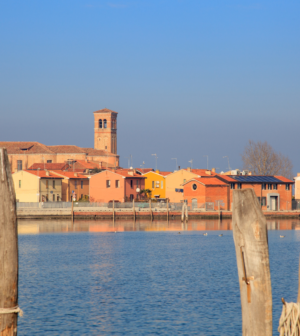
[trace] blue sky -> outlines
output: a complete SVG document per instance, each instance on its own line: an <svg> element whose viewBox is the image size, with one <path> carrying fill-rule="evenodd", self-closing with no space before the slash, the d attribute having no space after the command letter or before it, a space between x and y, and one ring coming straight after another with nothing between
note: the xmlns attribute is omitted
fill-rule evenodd
<svg viewBox="0 0 300 336"><path fill-rule="evenodd" d="M241 154L249 139L267 141L277 150L290 157L294 165L294 172L300 171L300 161L298 146L300 118L299 100L300 78L299 1L245 1L159 0L113 1L91 0L0 0L0 141L38 141L48 145L73 144L84 147L93 147L93 111L106 107L118 112L118 153L121 157L121 165L127 166L127 157L132 153L134 166L139 167L145 160L145 166L155 167L154 152L158 157L158 168L162 170L174 170L176 157L181 167L186 167L192 158L194 167L205 168L207 163L205 155L209 155L209 166L225 170L229 166L223 156L229 156L231 169L242 167Z"/></svg>

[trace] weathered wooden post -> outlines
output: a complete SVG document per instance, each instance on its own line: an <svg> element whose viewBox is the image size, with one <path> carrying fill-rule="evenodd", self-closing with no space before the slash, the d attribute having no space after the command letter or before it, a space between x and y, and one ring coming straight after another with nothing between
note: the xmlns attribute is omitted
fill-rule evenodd
<svg viewBox="0 0 300 336"><path fill-rule="evenodd" d="M267 229L266 221L257 198L253 189L247 189L243 190L233 190L233 216L232 220L233 234L236 252L237 264L241 298L242 314L243 323L242 328L244 336L256 336L261 335L268 336L272 336L272 301L268 246Z"/></svg>
<svg viewBox="0 0 300 336"><path fill-rule="evenodd" d="M8 158L6 149L0 147L0 321L1 319L0 332L0 336L8 336L17 335L17 313L21 311L18 305L18 243L17 228L16 205L16 201L14 187Z"/></svg>
<svg viewBox="0 0 300 336"><path fill-rule="evenodd" d="M182 207L181 218L181 222L185 221L184 220L184 215L185 217L184 210L184 204L183 202Z"/></svg>
<svg viewBox="0 0 300 336"><path fill-rule="evenodd" d="M185 203L185 220L188 221L188 205L189 204Z"/></svg>
<svg viewBox="0 0 300 336"><path fill-rule="evenodd" d="M113 223L115 219L115 202L113 199L113 215L112 213L113 217Z"/></svg>

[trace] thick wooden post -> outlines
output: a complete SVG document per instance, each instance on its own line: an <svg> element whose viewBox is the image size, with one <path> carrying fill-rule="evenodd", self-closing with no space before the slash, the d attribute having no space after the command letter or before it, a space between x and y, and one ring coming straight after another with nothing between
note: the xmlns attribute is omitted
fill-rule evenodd
<svg viewBox="0 0 300 336"><path fill-rule="evenodd" d="M188 205L189 204L185 203L185 218L187 222L188 220Z"/></svg>
<svg viewBox="0 0 300 336"><path fill-rule="evenodd" d="M182 205L182 209L181 220L183 223L184 219L184 202Z"/></svg>
<svg viewBox="0 0 300 336"><path fill-rule="evenodd" d="M0 309L7 308L5 309L18 307L18 241L17 230L16 207L16 201L14 187L8 158L6 149L0 147ZM0 313L0 336L8 336L17 335L17 313L10 313L6 314Z"/></svg>
<svg viewBox="0 0 300 336"><path fill-rule="evenodd" d="M113 223L115 219L115 203L113 199L113 215L112 213L113 217Z"/></svg>
<svg viewBox="0 0 300 336"><path fill-rule="evenodd" d="M233 190L233 216L232 223L237 262L238 274L240 288L243 324L242 328L244 336L255 336L259 335L272 336L272 300L268 245L267 228L266 221L257 198L253 189L247 189L243 190Z"/></svg>

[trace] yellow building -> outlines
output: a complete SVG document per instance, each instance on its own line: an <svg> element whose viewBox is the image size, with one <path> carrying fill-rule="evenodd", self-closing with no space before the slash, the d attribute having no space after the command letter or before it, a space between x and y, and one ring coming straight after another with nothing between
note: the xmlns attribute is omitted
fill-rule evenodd
<svg viewBox="0 0 300 336"><path fill-rule="evenodd" d="M62 201L62 180L63 178L53 174L48 171L35 171L31 170L29 171L20 171L12 174L16 194L16 198L18 202L44 202L49 201L51 202Z"/></svg>
<svg viewBox="0 0 300 336"><path fill-rule="evenodd" d="M155 171L151 171L144 174L142 176L146 177L145 184L145 189L147 189L151 190L151 197L154 198L166 198L166 182L165 177L172 173L170 172L161 172L159 170Z"/></svg>
<svg viewBox="0 0 300 336"><path fill-rule="evenodd" d="M199 169L194 169L188 168L186 169L182 169L166 176L166 198L169 198L170 203L171 202L178 203L183 201L184 200L183 195L183 189L182 184L188 181L193 178L197 177L206 176L213 176L217 174L213 170Z"/></svg>

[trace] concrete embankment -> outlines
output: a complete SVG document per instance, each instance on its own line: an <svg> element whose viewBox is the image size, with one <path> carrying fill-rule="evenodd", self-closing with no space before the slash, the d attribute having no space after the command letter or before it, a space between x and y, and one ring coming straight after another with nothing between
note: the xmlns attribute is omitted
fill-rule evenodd
<svg viewBox="0 0 300 336"><path fill-rule="evenodd" d="M76 207L74 210L74 219L93 219L97 220L106 219L129 219L134 219L134 214L133 209L118 209L113 213L112 209L102 208L80 208ZM71 209L60 208L52 209L42 209L20 208L17 211L17 217L20 219L72 219ZM232 211L221 211L220 213L217 211L190 211L188 214L189 219L230 219L232 215ZM272 212L264 212L264 215L268 218L295 218L300 219L300 211L274 211ZM135 219L151 219L151 213L149 209L141 210L136 209L135 214ZM152 219L167 220L167 210L160 210L158 211L152 211ZM181 212L177 211L169 211L169 219L181 219Z"/></svg>

